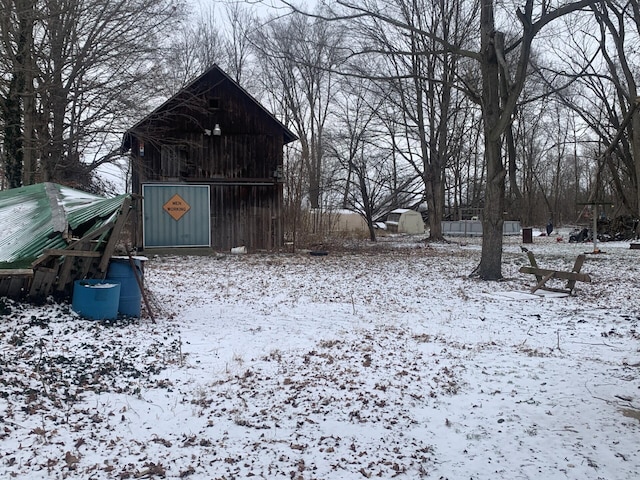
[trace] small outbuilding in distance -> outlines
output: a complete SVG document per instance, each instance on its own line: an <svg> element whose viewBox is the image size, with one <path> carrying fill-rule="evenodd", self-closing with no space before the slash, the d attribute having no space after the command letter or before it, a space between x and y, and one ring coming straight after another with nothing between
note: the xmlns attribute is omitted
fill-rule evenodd
<svg viewBox="0 0 640 480"><path fill-rule="evenodd" d="M421 234L425 232L425 225L421 214L415 210L407 209L396 209L390 212L385 223L389 232L394 233Z"/></svg>

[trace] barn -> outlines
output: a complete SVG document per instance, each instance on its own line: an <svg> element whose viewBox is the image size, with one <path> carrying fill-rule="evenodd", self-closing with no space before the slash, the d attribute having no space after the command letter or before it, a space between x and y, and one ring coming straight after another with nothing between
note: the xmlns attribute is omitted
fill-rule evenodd
<svg viewBox="0 0 640 480"><path fill-rule="evenodd" d="M132 175L132 192L142 196L133 227L134 242L139 249L189 247L226 250L243 245L250 251L278 249L283 243L282 201L283 189L283 146L295 140L296 136L222 70L215 65L125 132L122 151L129 152Z"/></svg>

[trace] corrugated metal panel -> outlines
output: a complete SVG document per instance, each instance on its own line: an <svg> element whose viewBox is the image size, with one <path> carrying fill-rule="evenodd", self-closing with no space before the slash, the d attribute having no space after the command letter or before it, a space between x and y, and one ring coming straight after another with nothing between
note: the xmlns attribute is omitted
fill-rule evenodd
<svg viewBox="0 0 640 480"><path fill-rule="evenodd" d="M0 235L0 268L17 268L26 267L37 254L46 248L58 248L64 246L64 240L53 231L49 201L44 183L27 187L18 188L0 192L0 224L2 228Z"/></svg>
<svg viewBox="0 0 640 480"><path fill-rule="evenodd" d="M148 184L143 186L143 239L145 248L162 247L210 247L211 241L209 203L209 185L191 185L179 184L175 185L159 184ZM175 197L181 208L189 207L185 213L177 213L173 216L165 209L165 205L169 205Z"/></svg>
<svg viewBox="0 0 640 480"><path fill-rule="evenodd" d="M105 200L89 205L83 207L67 213L67 218L72 229L76 228L80 225L95 219L100 219L102 224L113 219L117 216L117 212L127 195L122 195L111 199Z"/></svg>
<svg viewBox="0 0 640 480"><path fill-rule="evenodd" d="M122 195L109 199L81 192L64 186L60 186L60 201L66 213L68 222L72 229L76 228L80 225L98 218L103 219L117 212L127 195Z"/></svg>
<svg viewBox="0 0 640 480"><path fill-rule="evenodd" d="M472 237L477 236L482 236L483 230L481 221L475 220L462 220L458 221L445 221L441 222L443 234L447 236L468 236ZM521 226L519 221L504 221L503 228L503 235L519 235L521 230Z"/></svg>
<svg viewBox="0 0 640 480"><path fill-rule="evenodd" d="M48 248L64 248L68 245L65 236L68 224L73 229L86 226L85 232L101 226L115 214L124 201L125 195L109 199L50 183L43 183L0 192L0 268L26 268Z"/></svg>

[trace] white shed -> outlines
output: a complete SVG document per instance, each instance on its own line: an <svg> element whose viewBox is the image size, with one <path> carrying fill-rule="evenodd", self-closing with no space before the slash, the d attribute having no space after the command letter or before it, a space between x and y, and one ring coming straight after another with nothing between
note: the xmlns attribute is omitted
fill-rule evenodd
<svg viewBox="0 0 640 480"><path fill-rule="evenodd" d="M366 221L363 216L358 213L347 210L338 210L333 216L334 222L332 227L332 231L348 233L364 233L368 232L368 226Z"/></svg>
<svg viewBox="0 0 640 480"><path fill-rule="evenodd" d="M417 234L424 234L425 226L421 214L415 210L407 209L397 209L388 214L386 223L388 232L398 233Z"/></svg>

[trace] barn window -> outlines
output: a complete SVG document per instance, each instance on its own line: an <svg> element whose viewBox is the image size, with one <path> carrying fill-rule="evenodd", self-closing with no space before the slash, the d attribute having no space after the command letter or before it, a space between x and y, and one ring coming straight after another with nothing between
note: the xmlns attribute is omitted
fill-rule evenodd
<svg viewBox="0 0 640 480"><path fill-rule="evenodd" d="M215 97L209 99L209 108L212 109L216 109L216 110L220 108L220 98Z"/></svg>
<svg viewBox="0 0 640 480"><path fill-rule="evenodd" d="M180 158L178 148L177 146L163 145L161 148L161 175L164 177L178 177L180 170Z"/></svg>

